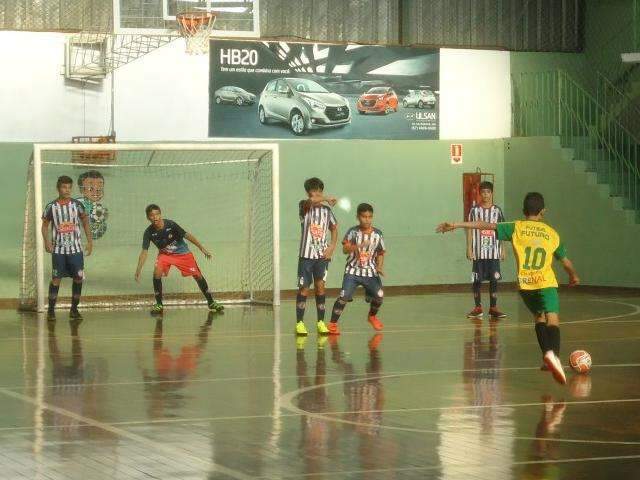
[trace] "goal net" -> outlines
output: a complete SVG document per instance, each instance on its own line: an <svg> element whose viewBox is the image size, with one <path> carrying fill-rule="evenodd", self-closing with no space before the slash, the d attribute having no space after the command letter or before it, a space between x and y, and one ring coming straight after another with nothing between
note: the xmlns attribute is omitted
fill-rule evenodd
<svg viewBox="0 0 640 480"><path fill-rule="evenodd" d="M57 198L56 181L59 176L66 175L74 180L72 196L83 202L89 214L94 253L85 258L85 279L81 306L114 307L151 304L153 298L152 277L156 248L152 244L139 283L133 280L144 231L149 225L144 208L151 203L161 206L163 218L173 220L198 239L214 256L209 262L193 244L189 246L217 299L223 302L279 303L278 176L277 146L272 144L225 144L62 144L36 145L29 170L23 239L23 262L20 297L22 309L44 311L52 261L45 251L40 229L42 212L47 203ZM173 269L163 283L165 305L205 302L194 280ZM58 306L67 307L70 300L70 283L63 281Z"/></svg>

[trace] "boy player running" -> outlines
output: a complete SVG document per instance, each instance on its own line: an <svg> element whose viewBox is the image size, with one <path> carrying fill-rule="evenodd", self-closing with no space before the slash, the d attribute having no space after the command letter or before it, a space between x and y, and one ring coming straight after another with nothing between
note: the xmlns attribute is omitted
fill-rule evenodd
<svg viewBox="0 0 640 480"><path fill-rule="evenodd" d="M523 207L525 220L505 223L473 222L443 223L438 226L436 231L442 233L460 228L469 229L496 230L498 240L511 241L517 263L519 288L521 297L535 319L535 329L538 341L543 354L543 361L558 383L565 384L566 379L559 356L560 346L558 285L552 266L553 257L561 262L569 277L569 286L579 285L579 279L571 261L567 258L565 249L557 232L542 221L545 213L544 197L539 193L531 192L525 196Z"/></svg>

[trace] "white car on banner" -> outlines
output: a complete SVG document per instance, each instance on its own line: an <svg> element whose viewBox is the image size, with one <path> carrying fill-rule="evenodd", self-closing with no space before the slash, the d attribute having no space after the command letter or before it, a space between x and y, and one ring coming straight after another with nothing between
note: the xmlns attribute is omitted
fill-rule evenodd
<svg viewBox="0 0 640 480"><path fill-rule="evenodd" d="M409 94L403 98L402 102L404 107L415 106L413 107L423 108L427 107L431 108L435 107L436 103L436 96L432 91L428 90L409 90Z"/></svg>

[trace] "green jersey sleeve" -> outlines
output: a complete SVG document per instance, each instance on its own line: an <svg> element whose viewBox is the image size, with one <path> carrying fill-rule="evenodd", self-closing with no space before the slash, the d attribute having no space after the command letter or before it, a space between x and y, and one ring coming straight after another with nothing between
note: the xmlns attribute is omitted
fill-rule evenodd
<svg viewBox="0 0 640 480"><path fill-rule="evenodd" d="M567 257L566 249L563 243L560 243L556 250L554 252L554 256L557 260L561 260Z"/></svg>
<svg viewBox="0 0 640 480"><path fill-rule="evenodd" d="M503 222L497 224L497 228L496 231L498 240L507 241L511 241L514 233L515 227L515 222Z"/></svg>

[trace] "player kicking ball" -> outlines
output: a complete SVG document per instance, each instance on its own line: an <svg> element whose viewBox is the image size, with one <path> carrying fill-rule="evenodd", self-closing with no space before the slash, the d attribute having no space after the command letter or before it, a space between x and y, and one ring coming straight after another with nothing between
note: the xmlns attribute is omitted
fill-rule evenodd
<svg viewBox="0 0 640 480"><path fill-rule="evenodd" d="M383 329L383 325L377 317L377 313L383 302L383 290L380 276L384 276L383 269L385 250L385 246L382 232L373 226L373 208L370 204L362 203L357 208L358 225L351 228L346 232L343 242L343 252L348 255L340 295L334 304L328 330L331 335L340 335L338 321L347 303L351 301L356 288L360 285L364 287L367 298L370 304L370 309L368 315L368 321L375 330L379 331Z"/></svg>
<svg viewBox="0 0 640 480"><path fill-rule="evenodd" d="M525 304L535 318L535 329L538 341L543 354L543 362L559 384L566 384L566 379L559 356L560 346L558 284L552 266L553 257L561 262L569 277L569 286L579 285L579 279L571 261L567 258L565 248L561 241L558 233L551 227L543 222L545 211L544 197L538 192L530 192L525 197L523 204L525 220L503 223L474 222L444 223L438 225L436 232L442 233L461 228L468 229L495 230L499 240L512 242L518 273L519 292Z"/></svg>
<svg viewBox="0 0 640 480"><path fill-rule="evenodd" d="M154 244L159 250L155 265L153 276L153 285L156 303L150 312L155 315L163 314L162 283L162 276L167 276L172 265L179 269L183 276L192 276L206 299L209 310L219 312L223 311L224 307L213 299L212 293L209 289L207 282L201 272L193 255L190 251L185 239L194 244L208 259L212 259L212 254L200 244L198 240L172 220L163 219L160 207L154 204L149 204L145 210L147 218L151 224L144 232L142 246L135 274L135 280L139 282L140 274L146 260L150 243Z"/></svg>

